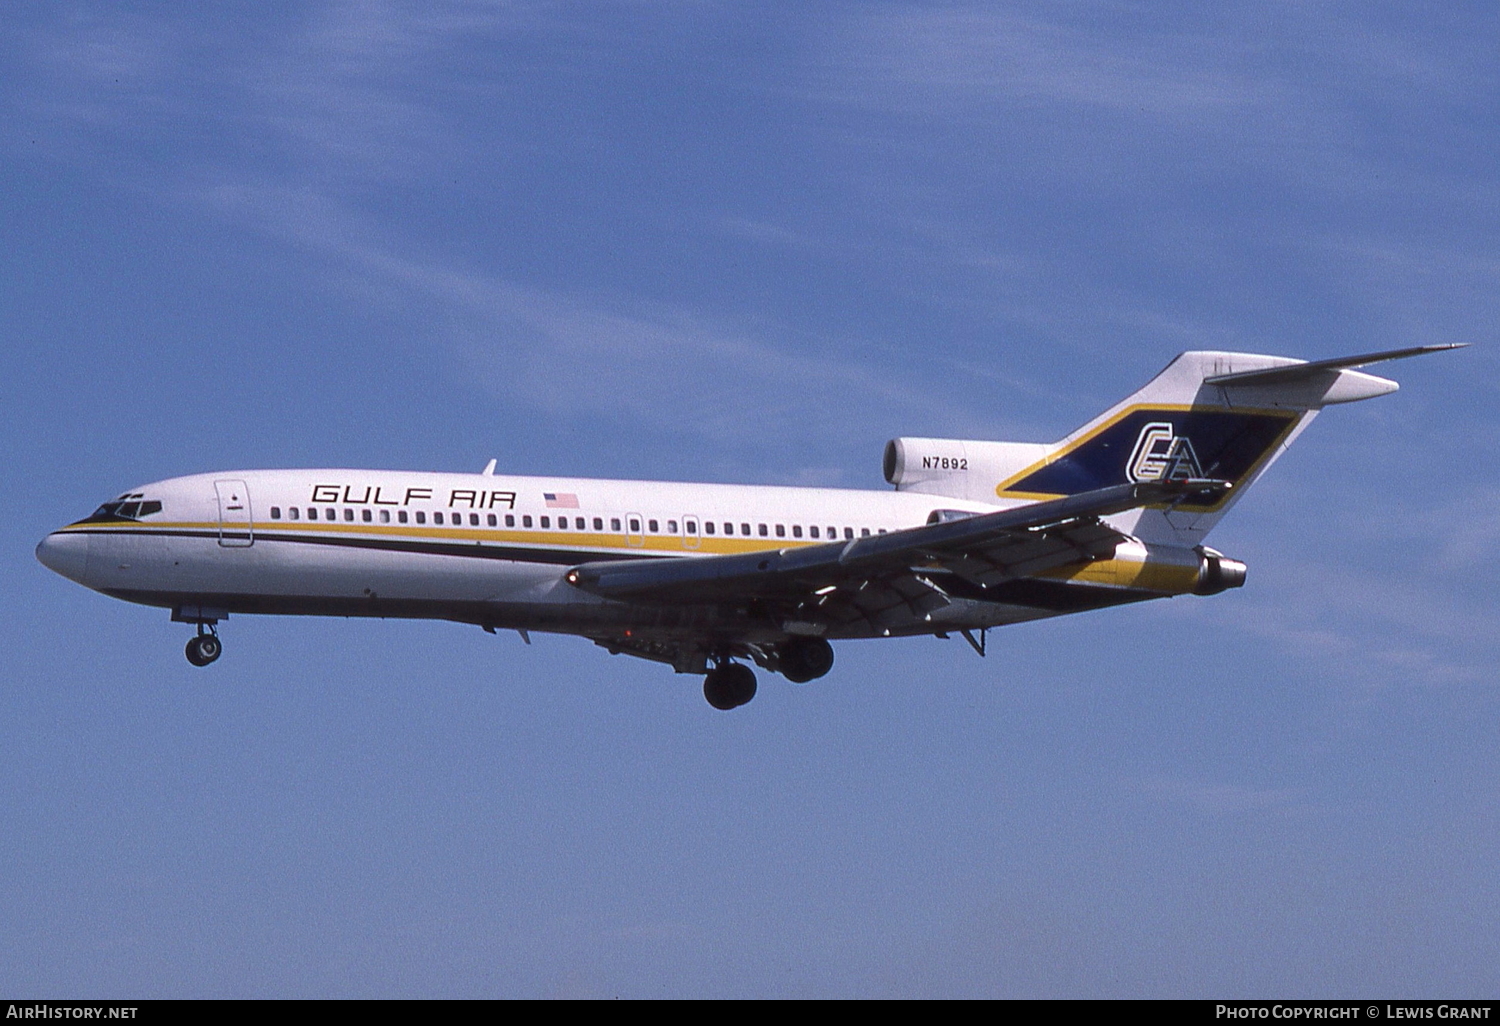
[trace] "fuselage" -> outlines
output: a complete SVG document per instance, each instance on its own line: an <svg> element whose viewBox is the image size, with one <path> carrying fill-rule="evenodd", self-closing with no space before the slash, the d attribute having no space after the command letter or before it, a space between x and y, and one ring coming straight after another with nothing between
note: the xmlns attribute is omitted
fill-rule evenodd
<svg viewBox="0 0 1500 1026"><path fill-rule="evenodd" d="M1354 368L1456 347L1440 344L1312 362L1262 354L1203 351L1183 352L1142 388L1053 444L910 437L888 442L882 464L892 492L495 475L453 474L337 469L222 472L170 479L133 488L41 541L36 555L48 568L109 596L172 610L172 619L198 626L184 653L196 667L214 663L223 651L215 624L237 613L424 618L586 637L610 651L665 662L681 673L704 674L704 697L719 710L744 705L757 690L750 662L799 684L827 675L835 659L830 640L959 632L983 656L988 627L1188 593L1209 596L1245 584L1246 566L1204 545L1207 533L1325 406L1390 394L1397 384Z"/></svg>
<svg viewBox="0 0 1500 1026"><path fill-rule="evenodd" d="M37 547L40 561L65 576L115 598L172 609L179 620L210 622L233 613L439 618L497 628L565 632L598 638L632 632L658 637L731 635L737 639L775 641L784 631L751 605L653 606L602 599L566 583L571 566L604 560L702 557L823 544L919 527L935 517L990 512L1007 506L909 492L331 469L228 472L181 477L132 488L84 519L54 532ZM935 619L930 615L881 634L924 633L995 625L1192 590L1201 558L1191 551L1127 543L1110 559L1086 561L1015 589L955 600Z"/></svg>

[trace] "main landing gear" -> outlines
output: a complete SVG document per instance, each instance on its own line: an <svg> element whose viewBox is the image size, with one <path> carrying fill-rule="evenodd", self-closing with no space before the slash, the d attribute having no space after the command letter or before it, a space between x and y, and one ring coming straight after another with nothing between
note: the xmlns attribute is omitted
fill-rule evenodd
<svg viewBox="0 0 1500 1026"><path fill-rule="evenodd" d="M825 639L805 636L795 638L780 646L778 651L780 672L792 683L802 684L821 677L828 673L834 662L834 652L831 646Z"/></svg>
<svg viewBox="0 0 1500 1026"><path fill-rule="evenodd" d="M191 664L198 667L206 666L218 659L222 653L222 644L213 626L200 623L198 627L198 634L187 642L186 657Z"/></svg>
<svg viewBox="0 0 1500 1026"><path fill-rule="evenodd" d="M832 646L823 638L798 637L789 640L775 649L775 663L765 662L761 665L774 665L790 682L802 684L823 676L832 668L834 657ZM748 666L736 663L721 655L716 666L708 671L703 686L705 699L715 708L726 711L748 703L755 696L757 689L755 674Z"/></svg>
<svg viewBox="0 0 1500 1026"><path fill-rule="evenodd" d="M704 682L704 697L714 708L726 711L748 703L756 695L757 687L755 675L749 667L741 664L725 661L709 671Z"/></svg>

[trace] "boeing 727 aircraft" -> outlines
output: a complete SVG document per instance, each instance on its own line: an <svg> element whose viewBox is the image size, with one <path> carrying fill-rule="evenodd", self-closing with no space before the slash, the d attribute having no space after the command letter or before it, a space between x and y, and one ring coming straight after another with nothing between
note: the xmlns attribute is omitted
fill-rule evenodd
<svg viewBox="0 0 1500 1026"><path fill-rule="evenodd" d="M1141 390L1054 445L900 437L885 446L884 471L890 492L524 477L486 471L472 475L353 470L226 471L135 486L39 543L37 558L56 573L115 598L171 610L172 620L197 625L186 658L203 667L222 654L216 625L233 613L436 618L500 629L577 634L617 653L662 661L681 673L704 674L704 695L719 710L744 705L757 691L749 661L798 683L822 677L834 664L831 640L959 633L981 652L988 627L1180 594L1209 595L1244 584L1246 567L1203 544L1218 520L1325 406L1393 393L1398 384L1354 368L1459 346L1436 345L1313 362L1230 352L1183 352Z"/></svg>

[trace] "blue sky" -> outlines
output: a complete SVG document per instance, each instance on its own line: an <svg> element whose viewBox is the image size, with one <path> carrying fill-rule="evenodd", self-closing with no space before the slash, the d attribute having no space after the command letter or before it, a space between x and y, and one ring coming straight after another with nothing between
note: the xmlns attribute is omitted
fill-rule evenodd
<svg viewBox="0 0 1500 1026"><path fill-rule="evenodd" d="M1494 995L1499 984L1497 600L1500 254L1499 16L1492 5L547 3L250 5L62 4L10 12L0 46L0 404L13 499L4 526L4 704L0 724L0 980L11 994L171 996ZM880 487L880 447L895 434L1050 441L1136 388L1182 349L1242 349L1310 358L1457 340L1475 347L1393 366L1397 395L1327 412L1213 536L1252 569L1245 589L997 631L982 662L960 642L848 643L832 676L802 689L769 678L745 710L717 715L689 679L562 637L492 637L459 625L234 617L212 670L187 666L180 624L77 588L34 562L36 540L132 483L245 466L351 466L518 472Z"/></svg>

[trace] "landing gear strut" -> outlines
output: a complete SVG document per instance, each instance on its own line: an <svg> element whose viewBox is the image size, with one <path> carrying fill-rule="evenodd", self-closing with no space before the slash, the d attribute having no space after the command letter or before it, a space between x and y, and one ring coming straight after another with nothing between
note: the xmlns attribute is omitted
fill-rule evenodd
<svg viewBox="0 0 1500 1026"><path fill-rule="evenodd" d="M222 644L213 626L199 623L198 634L187 642L186 657L191 664L198 667L206 666L218 659L222 653Z"/></svg>
<svg viewBox="0 0 1500 1026"><path fill-rule="evenodd" d="M707 672L704 683L704 697L714 708L726 711L748 703L756 695L757 687L755 675L748 666L730 662L724 662Z"/></svg>

